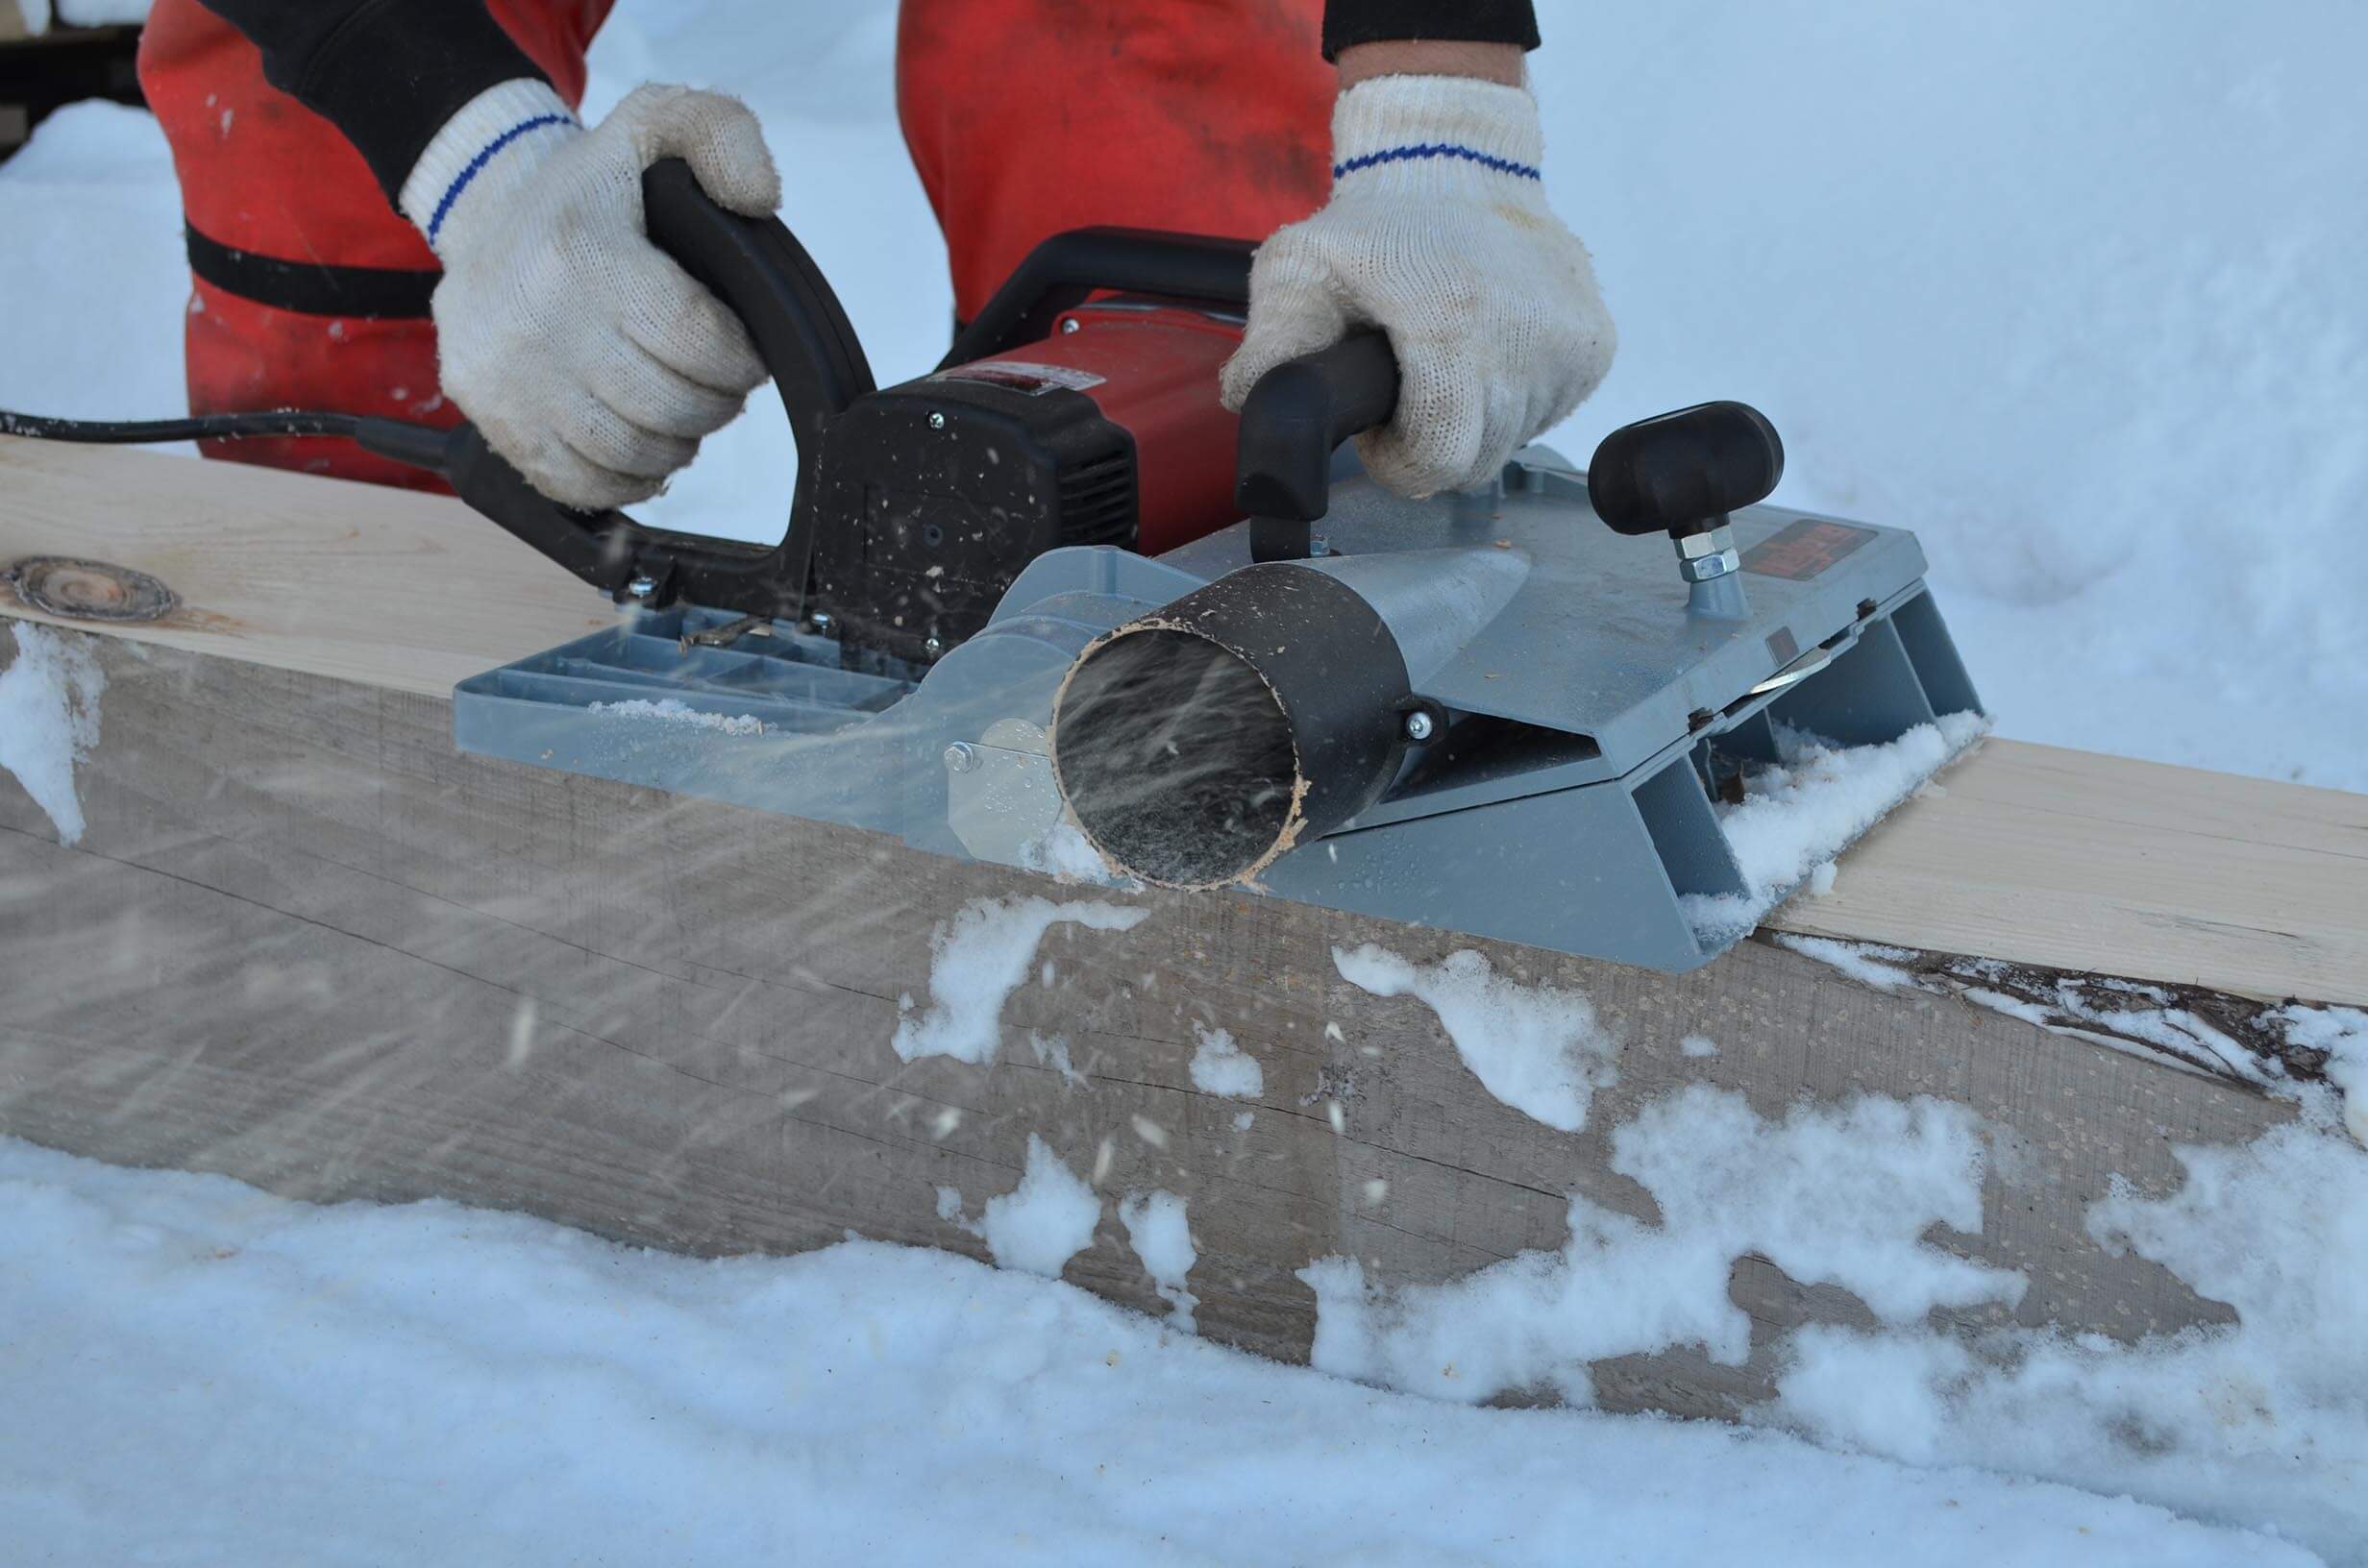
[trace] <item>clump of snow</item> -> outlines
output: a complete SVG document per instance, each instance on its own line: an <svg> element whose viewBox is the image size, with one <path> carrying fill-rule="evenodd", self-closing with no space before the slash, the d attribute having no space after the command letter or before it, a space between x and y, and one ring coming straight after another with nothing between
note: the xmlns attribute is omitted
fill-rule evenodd
<svg viewBox="0 0 2368 1568"><path fill-rule="evenodd" d="M1824 1452L1785 1434L1572 1411L1468 1409L1385 1393L1225 1350L1058 1284L937 1251L851 1242L795 1258L692 1259L640 1252L536 1220L448 1205L303 1207L217 1177L116 1169L0 1139L0 1458L9 1558L23 1562L407 1563L1156 1562L1555 1565L1598 1560L1951 1568L2071 1561L2109 1568L2306 1568L2293 1546L2191 1524L2156 1507L2050 1485Z"/></svg>
<svg viewBox="0 0 2368 1568"><path fill-rule="evenodd" d="M1130 1194L1120 1203L1119 1215L1132 1245L1159 1293L1171 1306L1170 1325L1187 1334L1196 1332L1194 1313L1198 1298L1187 1288L1188 1276L1197 1261L1197 1253L1188 1228L1186 1199L1167 1190Z"/></svg>
<svg viewBox="0 0 2368 1568"><path fill-rule="evenodd" d="M11 622L16 656L0 674L0 767L12 774L50 820L62 845L78 844L86 827L73 774L100 736L100 700L106 678L88 643L28 622Z"/></svg>
<svg viewBox="0 0 2368 1568"><path fill-rule="evenodd" d="M1073 923L1102 931L1127 931L1148 917L1149 910L1097 902L1055 903L1038 896L975 900L932 933L931 1004L916 1017L910 996L900 998L900 1022L890 1042L900 1058L908 1062L925 1056L947 1056L974 1065L992 1061L999 1042L999 1016L1010 993L1025 982L1039 943L1054 923Z"/></svg>
<svg viewBox="0 0 2368 1568"><path fill-rule="evenodd" d="M1593 1091L1616 1082L1617 1038L1599 1021L1591 999L1584 992L1544 985L1526 987L1495 974L1487 957L1475 950L1460 950L1436 965L1419 967L1370 943L1353 950L1332 949L1336 968L1350 983L1377 996L1414 995L1433 1009L1467 1066L1493 1097L1548 1126L1573 1133L1584 1125Z"/></svg>
<svg viewBox="0 0 2368 1568"><path fill-rule="evenodd" d="M587 704L590 713L637 720L652 720L673 724L710 729L731 736L747 737L763 734L769 726L754 715L730 716L695 709L679 698L668 698L655 700L635 698Z"/></svg>
<svg viewBox="0 0 2368 1568"><path fill-rule="evenodd" d="M1740 804L1715 803L1719 824L1749 891L1739 894L1684 894L1680 903L1698 936L1707 943L1731 942L1749 932L1770 909L1800 887L1947 764L1980 740L1989 726L1985 717L1968 711L1912 727L1892 742L1841 748L1779 725L1777 735L1780 762L1753 769L1744 777L1745 798Z"/></svg>
<svg viewBox="0 0 2368 1568"><path fill-rule="evenodd" d="M2368 1153L2306 1118L2241 1147L2181 1147L2186 1182L2167 1198L2147 1198L2119 1184L2087 1216L2095 1239L2161 1263L2204 1297L2232 1306L2241 1321L2123 1345L2107 1338L2008 1331L1973 1351L1936 1334L1868 1335L1827 1327L1802 1331L1781 1388L1780 1419L1822 1438L1921 1463L1974 1464L2123 1491L2210 1519L2275 1529L2306 1540L2338 1563L2368 1563Z"/></svg>
<svg viewBox="0 0 2368 1568"><path fill-rule="evenodd" d="M1369 1281L1357 1261L1334 1256L1299 1271L1320 1301L1313 1363L1359 1380L1470 1403L1514 1390L1552 1389L1577 1404L1592 1401L1591 1361L1696 1344L1723 1364L1740 1364L1749 1354L1750 1321L1728 1294L1732 1263L1747 1253L1766 1258L1797 1282L1837 1285L1856 1294L1884 1324L1914 1325L1935 1308L2020 1300L2024 1277L1963 1259L1922 1238L1933 1225L1978 1233L1985 1157L1977 1118L1961 1107L1923 1096L1907 1102L1866 1095L1840 1107L1795 1106L1780 1123L1762 1119L1740 1095L1697 1083L1650 1103L1613 1135L1612 1167L1650 1191L1662 1213L1657 1227L1574 1195L1569 1206L1570 1242L1558 1252L1528 1252L1449 1283L1396 1286Z"/></svg>
<svg viewBox="0 0 2368 1568"><path fill-rule="evenodd" d="M1020 864L1023 869L1049 875L1060 881L1117 888L1138 888L1142 884L1113 871L1073 819L1065 814L1039 837L1021 847Z"/></svg>
<svg viewBox="0 0 2368 1568"><path fill-rule="evenodd" d="M1877 944L1803 936L1787 932L1776 932L1773 939L1780 945L1818 961L1869 987L1887 992L1918 987L1915 974L1902 966L1918 957L1910 950Z"/></svg>
<svg viewBox="0 0 2368 1568"><path fill-rule="evenodd" d="M1237 1133L1245 1133L1250 1130L1255 1121L1255 1115L1253 1112L1245 1111L1237 1114L1233 1119L1232 1126Z"/></svg>
<svg viewBox="0 0 2368 1568"><path fill-rule="evenodd" d="M1698 1059L1714 1057L1719 1055L1719 1046L1707 1037L1699 1035L1688 1035L1680 1041L1680 1050L1685 1057Z"/></svg>
<svg viewBox="0 0 2368 1568"><path fill-rule="evenodd" d="M2368 1011L2342 1007L2314 1007L2293 1004L2271 1015L2284 1025L2288 1043L2329 1053L2324 1070L2327 1078L2342 1095L2342 1117L2353 1139L2368 1147Z"/></svg>
<svg viewBox="0 0 2368 1568"><path fill-rule="evenodd" d="M998 1265L1057 1279L1069 1259L1091 1245L1100 1211L1099 1198L1052 1152L1040 1137L1030 1134L1023 1180L1012 1192L988 1200L978 1229Z"/></svg>
<svg viewBox="0 0 2368 1568"><path fill-rule="evenodd" d="M1241 1049L1227 1030L1211 1030L1195 1020L1194 1027L1199 1042L1188 1067L1193 1085L1203 1093L1240 1099L1256 1099L1263 1093L1264 1082L1261 1063Z"/></svg>

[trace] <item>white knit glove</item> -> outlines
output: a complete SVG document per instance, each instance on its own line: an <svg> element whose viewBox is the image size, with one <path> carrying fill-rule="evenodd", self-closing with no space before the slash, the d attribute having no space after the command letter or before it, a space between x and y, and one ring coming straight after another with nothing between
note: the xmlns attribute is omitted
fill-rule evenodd
<svg viewBox="0 0 2368 1568"><path fill-rule="evenodd" d="M781 185L753 114L736 99L677 86L641 86L594 130L584 130L546 83L521 79L493 87L470 102L432 139L403 185L399 204L442 259L446 275L432 296L442 387L494 447L547 497L581 508L610 507L648 498L695 455L700 438L728 423L767 374L744 328L725 306L646 238L640 178L647 166L667 156L686 159L705 192L724 208L754 217L776 209Z"/></svg>
<svg viewBox="0 0 2368 1568"><path fill-rule="evenodd" d="M1538 171L1543 141L1536 102L1525 89L1460 77L1380 76L1343 92L1333 114L1335 192L1321 211L1269 237L1254 258L1246 341L1222 372L1223 403L1237 410L1260 377L1279 363L1331 345L1359 325L1384 328L1400 365L1401 390L1394 420L1358 439L1367 471L1392 489L1414 497L1487 484L1516 449L1571 413L1608 373L1617 342L1585 247L1549 210Z"/></svg>

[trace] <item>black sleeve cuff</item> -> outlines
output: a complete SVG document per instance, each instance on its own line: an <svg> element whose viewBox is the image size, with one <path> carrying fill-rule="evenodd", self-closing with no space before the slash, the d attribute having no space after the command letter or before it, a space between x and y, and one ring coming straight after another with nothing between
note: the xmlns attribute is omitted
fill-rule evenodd
<svg viewBox="0 0 2368 1568"><path fill-rule="evenodd" d="M391 204L422 151L453 114L486 88L519 78L548 80L492 17L482 0L203 0L261 48L265 80L332 122L360 152Z"/></svg>
<svg viewBox="0 0 2368 1568"><path fill-rule="evenodd" d="M1369 42L1419 40L1510 43L1531 51L1541 44L1533 0L1326 0L1322 40L1324 59L1335 60L1342 49Z"/></svg>

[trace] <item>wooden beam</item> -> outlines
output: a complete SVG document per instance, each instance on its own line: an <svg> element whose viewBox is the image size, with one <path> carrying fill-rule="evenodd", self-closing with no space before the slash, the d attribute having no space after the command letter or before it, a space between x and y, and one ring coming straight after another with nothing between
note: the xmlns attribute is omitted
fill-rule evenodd
<svg viewBox="0 0 2368 1568"><path fill-rule="evenodd" d="M1852 851L1832 896L1800 900L1774 914L1770 928L2200 987L2240 995L2368 1004L2368 796L1994 741ZM457 681L607 625L616 613L558 569L454 501L229 464L0 438L0 562L37 553L90 556L151 573L181 594L185 608L162 622L109 628L110 634L440 698Z"/></svg>
<svg viewBox="0 0 2368 1568"><path fill-rule="evenodd" d="M1148 1311L1160 1305L1114 1213L1117 1195L1160 1187L1189 1200L1204 1333L1286 1359L1309 1354L1315 1301L1295 1272L1320 1256L1348 1255L1390 1281L1444 1279L1565 1238L1569 1193L1651 1220L1648 1195L1610 1168L1610 1134L1658 1096L1696 1081L1732 1089L1771 1118L1802 1100L1931 1093L1970 1106L2013 1154L1987 1174L1983 1231L1935 1241L2031 1278L2013 1320L2132 1336L2228 1317L2156 1265L2096 1246L2083 1217L2116 1176L2158 1191L2179 1181L2173 1145L2249 1140L2292 1114L2232 1072L2199 1072L2032 1025L1946 990L1871 987L1772 941L1752 941L1696 974L1666 976L1238 894L1129 896L1153 913L1125 932L1055 925L1040 949L1058 984L1024 984L1003 1008L993 1061L900 1060L890 1045L903 999L930 996L933 931L980 901L1084 896L1041 877L925 855L878 836L456 753L434 661L475 669L566 636L543 616L583 614L568 581L449 504L216 466L0 449L0 558L62 546L160 574L189 600L177 624L78 639L105 670L101 739L77 778L88 831L69 848L19 790L0 783L0 1130L111 1160L221 1171L308 1199L439 1197L529 1211L633 1241L701 1253L800 1249L857 1233L980 1254L980 1239L939 1207L950 1187L969 1215L1017 1184L1032 1134L1104 1193L1101 1226L1066 1278ZM1421 1002L1371 995L1340 976L1332 951L1369 941L1418 962L1474 948L1514 980L1585 992L1621 1043L1617 1076L1574 1133L1544 1126L1488 1093ZM1855 1299L1742 1257L1729 1290L1755 1322L1751 1360L1727 1368L1682 1351L1596 1367L1606 1403L1717 1414L1768 1395L1783 1335L1802 1322L1866 1322ZM1928 878L1945 848L1913 824L1986 809L1964 778L2028 748L1994 747L1891 828ZM1202 1029L1224 1029L1263 1066L1264 1088L1250 1103L1202 1092L1190 1072ZM2341 855L2281 828L2265 842L2342 886ZM2068 945L2081 888L2032 891ZM2300 954L2265 990L2296 992L2320 959ZM2144 845L2134 807L2090 831ZM1076 1082L1031 1043L1065 1039ZM457 562L473 586L448 599L433 584ZM1843 891L1871 882L1862 853L1844 861ZM2005 1319L1994 1306L1946 1316L1969 1328ZM380 526L400 514L414 531L388 544ZM2276 801L2285 787L2226 782ZM498 617L496 583L523 595Z"/></svg>

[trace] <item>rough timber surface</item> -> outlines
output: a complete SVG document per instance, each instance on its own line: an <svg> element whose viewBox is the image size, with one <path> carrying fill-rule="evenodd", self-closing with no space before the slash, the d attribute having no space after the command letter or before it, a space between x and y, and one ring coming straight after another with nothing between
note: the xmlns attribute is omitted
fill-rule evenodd
<svg viewBox="0 0 2368 1568"><path fill-rule="evenodd" d="M2227 1316L2155 1265L2094 1246L2082 1216L2115 1174L2158 1192L2178 1184L2174 1144L2243 1141L2286 1118L2289 1107L2235 1084L2045 1031L1948 995L1871 990L1801 954L1756 941L1693 975L1666 976L1240 895L1118 895L914 853L890 839L456 754L442 697L355 674L354 659L308 672L253 596L244 637L91 638L107 675L101 740L77 780L89 829L70 849L11 780L0 793L0 1132L118 1162L216 1170L308 1199L444 1197L537 1213L613 1237L689 1252L800 1249L856 1233L978 1253L980 1242L938 1213L938 1188L959 1188L969 1213L1017 1184L1032 1132L1109 1199L1095 1244L1067 1266L1073 1283L1153 1311L1159 1304L1114 1214L1119 1194L1163 1187L1190 1202L1203 1333L1290 1360L1309 1354L1315 1302L1295 1273L1316 1256L1353 1254L1387 1280L1442 1279L1564 1239L1569 1193L1650 1218L1648 1196L1608 1167L1609 1135L1648 1100L1689 1081L1731 1087L1771 1116L1799 1100L1936 1093L1978 1111L2009 1153L1988 1175L1983 1233L1937 1240L2030 1277L2015 1318L2128 1336ZM1371 940L1418 961L1475 946L1504 974L1586 992L1623 1043L1618 1075L1575 1135L1549 1130L1487 1094L1419 1001L1373 997L1339 978L1331 949ZM994 1063L900 1062L889 1046L901 997L928 997L931 931L974 900L1025 896L1143 901L1153 914L1124 933L1055 925L1040 950L1059 984L1024 984L1005 1007ZM1678 1353L1598 1367L1607 1402L1717 1414L1766 1392L1779 1335L1802 1320L1867 1322L1855 1300L1744 1257L1730 1288L1757 1324L1752 1362L1735 1369ZM1227 1029L1264 1066L1256 1104L1204 1095L1190 1081L1197 1026ZM13 469L0 498L0 554L29 553ZM79 551L166 574L123 527ZM313 594L367 617L327 552L307 578ZM206 554L178 558L192 609L220 605ZM1030 1035L1066 1039L1083 1085L1039 1064ZM1691 1059L1679 1041L1699 1033L1721 1054Z"/></svg>
<svg viewBox="0 0 2368 1568"><path fill-rule="evenodd" d="M1059 986L1024 985L1005 1011L995 1063L900 1062L889 1046L900 995L927 996L932 928L975 898L1095 896L1020 873L925 857L882 838L455 754L437 698L102 638L103 741L79 780L89 831L68 849L18 791L0 795L0 1131L114 1161L221 1171L308 1199L445 1197L538 1213L614 1237L697 1253L802 1249L857 1233L976 1252L979 1242L937 1214L937 1188L959 1188L971 1212L1017 1184L1031 1131L1108 1195L1164 1187L1190 1201L1204 1333L1282 1358L1308 1355L1314 1298L1293 1274L1316 1256L1350 1253L1387 1279L1443 1278L1564 1239L1567 1193L1650 1215L1645 1195L1607 1168L1608 1134L1651 1096L1696 1078L1739 1089L1768 1115L1800 1098L1935 1092L1974 1106L2023 1151L1989 1186L1985 1234L1945 1242L2031 1274L2020 1316L2133 1335L2218 1315L2158 1267L2089 1244L2080 1215L2115 1172L2158 1190L2176 1184L2171 1143L2246 1139L2286 1115L2282 1103L1939 997L1871 991L1801 955L1755 942L1697 974L1668 977L1241 896L1156 896L1153 916L1127 933L1056 926L1042 948ZM1490 1097L1418 1001L1374 998L1338 978L1330 949L1369 940L1421 960L1475 944L1504 972L1586 991L1625 1042L1619 1076L1576 1136L1549 1130ZM1858 1320L1853 1301L1742 1259L1732 1288L1761 1326L1762 1357L1739 1370L1679 1355L1599 1369L1608 1400L1710 1414L1765 1391L1774 1336L1806 1318ZM1266 1070L1256 1105L1200 1094L1190 1082L1196 1023L1232 1032ZM1111 1208L1070 1280L1147 1310L1158 1305ZM1085 1086L1037 1065L1030 1031L1066 1038ZM1719 1057L1686 1058L1688 1034L1718 1041Z"/></svg>

